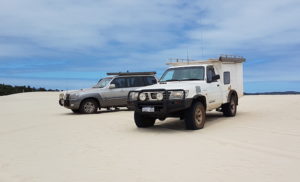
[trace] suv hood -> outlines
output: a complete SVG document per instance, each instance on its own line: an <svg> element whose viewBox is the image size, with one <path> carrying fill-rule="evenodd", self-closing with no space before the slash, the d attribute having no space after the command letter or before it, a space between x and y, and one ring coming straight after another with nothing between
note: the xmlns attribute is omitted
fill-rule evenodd
<svg viewBox="0 0 300 182"><path fill-rule="evenodd" d="M65 93L72 94L81 94L90 93L94 93L96 89L97 90L101 89L103 88L88 88L84 89L76 90L65 91Z"/></svg>
<svg viewBox="0 0 300 182"><path fill-rule="evenodd" d="M137 91L148 89L162 89L171 90L178 89L189 90L191 87L200 86L199 82L204 82L202 81L173 81L171 82L166 82L160 83L153 85L148 86L137 89Z"/></svg>

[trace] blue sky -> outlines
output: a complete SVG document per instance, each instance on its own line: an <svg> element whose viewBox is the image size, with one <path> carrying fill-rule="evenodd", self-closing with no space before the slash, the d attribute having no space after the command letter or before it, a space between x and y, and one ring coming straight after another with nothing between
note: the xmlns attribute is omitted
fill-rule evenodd
<svg viewBox="0 0 300 182"><path fill-rule="evenodd" d="M156 71L160 74L167 68L165 64L170 57L186 58L187 49L191 59L215 58L222 54L231 54L244 56L247 60L244 66L245 92L281 91L292 90L300 91L300 22L300 0L253 0L249 1L229 0L195 0L191 1L179 0L108 0L103 1L95 0L0 0L0 83L4 83L16 85L29 85L39 87L67 89L85 88L92 85L107 72L120 71Z"/></svg>

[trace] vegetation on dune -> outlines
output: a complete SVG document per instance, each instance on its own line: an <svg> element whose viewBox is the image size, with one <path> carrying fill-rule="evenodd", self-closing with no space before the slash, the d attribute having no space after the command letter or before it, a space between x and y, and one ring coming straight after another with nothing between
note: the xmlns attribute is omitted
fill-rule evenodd
<svg viewBox="0 0 300 182"><path fill-rule="evenodd" d="M0 84L0 96L13 94L18 93L28 92L45 91L59 91L58 89L52 90L54 89L37 88L28 86L15 86L3 84Z"/></svg>

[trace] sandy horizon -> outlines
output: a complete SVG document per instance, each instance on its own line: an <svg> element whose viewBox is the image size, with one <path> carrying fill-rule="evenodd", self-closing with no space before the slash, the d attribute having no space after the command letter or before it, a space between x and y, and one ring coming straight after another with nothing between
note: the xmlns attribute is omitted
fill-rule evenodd
<svg viewBox="0 0 300 182"><path fill-rule="evenodd" d="M58 92L33 92L0 97L0 182L67 182L98 181L109 182L124 181L122 182L183 181L214 181L231 182L236 181L291 182L300 180L300 110L300 95L274 95L245 96L240 99L237 116L232 118L223 117L221 113L215 112L208 112L206 125L203 130L189 131L185 130L183 121L173 118L162 121L157 120L154 127L146 129L137 129L134 123L132 111L123 110L119 111L101 111L96 114L88 115L78 115L58 105Z"/></svg>

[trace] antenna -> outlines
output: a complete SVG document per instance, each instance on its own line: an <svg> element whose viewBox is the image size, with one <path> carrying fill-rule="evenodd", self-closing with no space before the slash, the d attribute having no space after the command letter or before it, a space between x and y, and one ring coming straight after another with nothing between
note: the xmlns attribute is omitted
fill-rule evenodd
<svg viewBox="0 0 300 182"><path fill-rule="evenodd" d="M203 55L203 44L204 46L203 39L203 32L201 27L201 54L202 60L204 56Z"/></svg>
<svg viewBox="0 0 300 182"><path fill-rule="evenodd" d="M187 62L189 62L189 52L187 47Z"/></svg>

